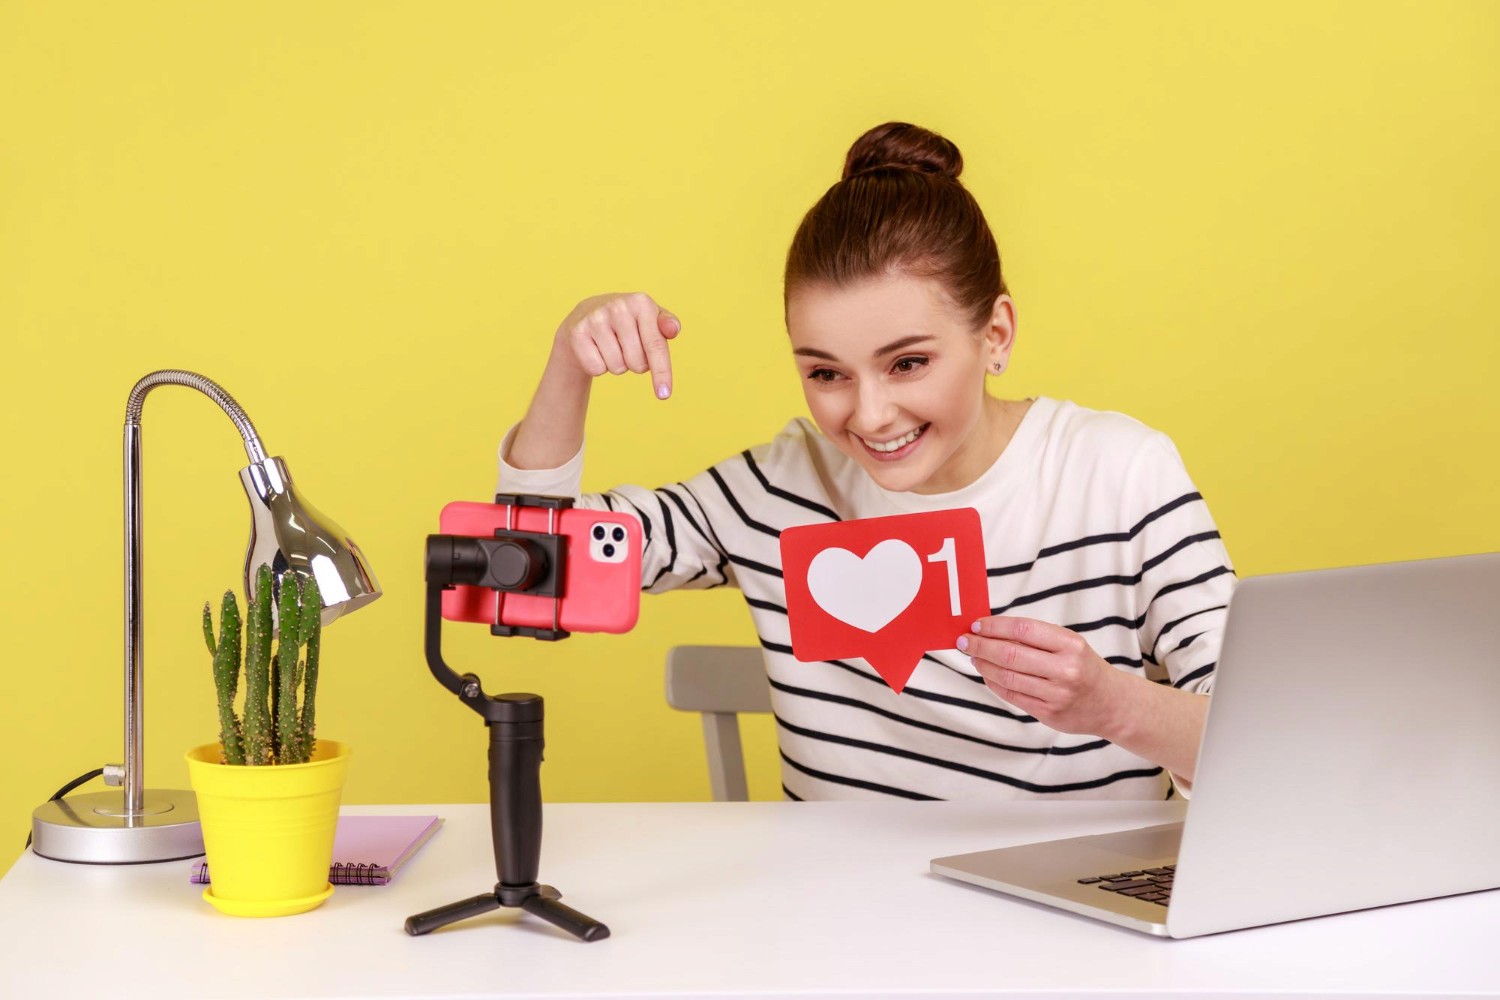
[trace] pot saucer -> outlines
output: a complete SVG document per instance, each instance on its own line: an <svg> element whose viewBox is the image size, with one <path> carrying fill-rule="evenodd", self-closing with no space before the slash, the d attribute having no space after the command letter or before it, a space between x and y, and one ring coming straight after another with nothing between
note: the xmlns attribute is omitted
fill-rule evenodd
<svg viewBox="0 0 1500 1000"><path fill-rule="evenodd" d="M297 914L316 908L329 898L335 889L330 882L321 892L301 898L277 900L240 900L220 899L213 894L211 885L203 890L202 898L221 912L231 915L249 917L268 917Z"/></svg>

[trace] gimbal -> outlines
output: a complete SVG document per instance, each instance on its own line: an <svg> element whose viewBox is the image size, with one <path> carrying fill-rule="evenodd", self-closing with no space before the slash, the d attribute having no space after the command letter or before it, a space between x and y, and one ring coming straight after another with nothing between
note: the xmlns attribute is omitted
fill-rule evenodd
<svg viewBox="0 0 1500 1000"><path fill-rule="evenodd" d="M450 923L505 907L519 907L586 941L602 940L611 934L607 926L561 903L557 889L537 883L542 835L542 801L539 775L543 752L543 698L526 692L487 696L475 674L459 675L444 662L441 650L442 592L456 585L481 586L504 592L551 596L555 603L563 593L567 538L554 534L556 513L573 505L569 498L501 494L495 503L549 509L551 520L548 533L496 530L494 539L452 535L429 535L426 546L425 652L430 671L439 682L484 719L490 735L489 779L492 837L498 880L492 891L408 917L404 929L413 936L426 934ZM492 635L529 637L553 641L569 636L555 621L552 629L493 624Z"/></svg>

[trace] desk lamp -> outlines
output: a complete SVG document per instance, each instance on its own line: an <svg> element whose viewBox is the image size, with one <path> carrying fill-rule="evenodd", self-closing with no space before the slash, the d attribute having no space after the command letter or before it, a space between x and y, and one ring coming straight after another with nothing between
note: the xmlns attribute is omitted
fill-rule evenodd
<svg viewBox="0 0 1500 1000"><path fill-rule="evenodd" d="M183 385L204 393L224 410L240 431L250 464L239 472L253 514L245 564L246 592L251 593L255 568L266 563L277 577L289 569L316 579L323 601L321 620L325 624L380 597L381 591L358 547L341 528L300 498L281 457L268 457L246 413L222 387L201 375L181 370L160 370L142 377L130 391L124 428L125 598L124 670L125 740L124 764L104 767L105 782L124 789L55 799L35 809L33 816L34 852L59 861L100 864L128 864L177 860L204 854L195 796L188 790L144 789L143 746L143 617L141 587L141 416L146 395L158 385Z"/></svg>

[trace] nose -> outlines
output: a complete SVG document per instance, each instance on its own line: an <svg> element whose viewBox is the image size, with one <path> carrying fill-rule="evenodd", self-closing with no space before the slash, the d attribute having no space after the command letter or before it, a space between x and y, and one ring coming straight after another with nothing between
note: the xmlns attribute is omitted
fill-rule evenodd
<svg viewBox="0 0 1500 1000"><path fill-rule="evenodd" d="M857 398L853 424L856 431L862 435L873 435L890 426L896 418L898 409L887 387L878 380L866 379L860 381L857 391Z"/></svg>

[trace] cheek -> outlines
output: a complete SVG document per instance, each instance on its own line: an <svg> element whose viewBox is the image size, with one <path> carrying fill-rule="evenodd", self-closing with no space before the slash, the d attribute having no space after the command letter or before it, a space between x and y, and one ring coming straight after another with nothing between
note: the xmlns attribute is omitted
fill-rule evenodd
<svg viewBox="0 0 1500 1000"><path fill-rule="evenodd" d="M842 399L844 394L817 389L809 384L804 390L804 397L809 411L819 429L829 436L843 426L847 418L847 407Z"/></svg>
<svg viewBox="0 0 1500 1000"><path fill-rule="evenodd" d="M982 404L982 385L976 386L971 379L964 377L924 380L918 394L913 395L912 408L919 408L925 419L952 427L956 425L966 425L974 420Z"/></svg>

